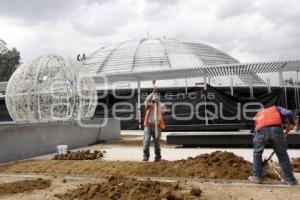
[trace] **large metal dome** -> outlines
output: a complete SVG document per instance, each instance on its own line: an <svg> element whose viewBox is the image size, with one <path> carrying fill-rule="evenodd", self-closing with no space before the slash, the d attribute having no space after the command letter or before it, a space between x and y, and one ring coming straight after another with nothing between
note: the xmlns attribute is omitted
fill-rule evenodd
<svg viewBox="0 0 300 200"><path fill-rule="evenodd" d="M227 54L217 49L207 45L199 43L174 39L156 38L154 39L150 39L130 40L115 44L103 47L97 51L88 56L83 62L85 66L83 69L84 73L99 74L112 73L116 72L123 73L142 71L150 71L162 69L172 69L192 67L200 67L204 65L210 65L227 64L238 63L240 62ZM251 75L251 77L247 76L236 76L235 79L244 84L249 84L250 79L252 79L252 83L257 84L263 84L263 81L257 75Z"/></svg>

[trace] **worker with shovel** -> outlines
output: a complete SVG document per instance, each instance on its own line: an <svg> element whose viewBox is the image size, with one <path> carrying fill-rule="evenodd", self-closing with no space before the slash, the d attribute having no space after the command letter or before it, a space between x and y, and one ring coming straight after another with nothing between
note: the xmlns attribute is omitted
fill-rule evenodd
<svg viewBox="0 0 300 200"><path fill-rule="evenodd" d="M166 109L164 105L159 100L159 95L158 97L155 81L153 81L153 84L154 88L152 93L147 97L145 101L146 111L144 122L144 132L143 157L143 161L148 161L150 156L149 148L150 144L151 137L153 137L153 139L155 146L155 162L159 162L161 159L160 139L161 135L161 130L165 128L165 127L162 114Z"/></svg>
<svg viewBox="0 0 300 200"><path fill-rule="evenodd" d="M249 176L249 180L257 183L261 183L262 179L263 169L263 165L262 156L264 149L266 143L269 142L278 158L282 170L284 175L284 183L288 185L295 185L298 183L292 171L292 167L289 156L287 152L287 141L284 133L283 124L284 120L288 121L289 125L287 129L286 134L294 127L295 123L294 115L291 111L278 106L271 106L260 111L256 114L254 118L255 124L255 135L253 141L254 145L253 160L253 176Z"/></svg>

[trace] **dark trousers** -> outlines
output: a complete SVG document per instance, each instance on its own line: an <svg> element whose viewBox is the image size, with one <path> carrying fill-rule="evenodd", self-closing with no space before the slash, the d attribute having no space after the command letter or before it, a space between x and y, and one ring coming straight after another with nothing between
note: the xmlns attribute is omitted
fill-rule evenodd
<svg viewBox="0 0 300 200"><path fill-rule="evenodd" d="M273 148L278 159L280 163L282 170L284 174L284 179L287 181L292 181L296 180L293 174L292 169L292 168L289 156L287 152L287 142L285 137L283 128L282 128L278 126L271 126L263 128L256 133L253 140L254 145L253 160L253 176L260 178L262 177L262 170L263 172L262 165L262 156L266 143L269 142Z"/></svg>
<svg viewBox="0 0 300 200"><path fill-rule="evenodd" d="M150 147L151 136L152 137L154 141L155 153L155 158L161 159L161 151L159 138L155 138L155 125L153 124L148 124L144 129L144 136L143 149L144 157L150 158L149 146Z"/></svg>

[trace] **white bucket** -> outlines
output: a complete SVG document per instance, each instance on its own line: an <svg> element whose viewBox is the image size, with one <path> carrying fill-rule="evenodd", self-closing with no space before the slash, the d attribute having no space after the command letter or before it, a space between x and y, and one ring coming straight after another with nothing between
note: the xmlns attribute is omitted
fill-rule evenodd
<svg viewBox="0 0 300 200"><path fill-rule="evenodd" d="M68 145L57 145L57 154L60 155L67 154Z"/></svg>

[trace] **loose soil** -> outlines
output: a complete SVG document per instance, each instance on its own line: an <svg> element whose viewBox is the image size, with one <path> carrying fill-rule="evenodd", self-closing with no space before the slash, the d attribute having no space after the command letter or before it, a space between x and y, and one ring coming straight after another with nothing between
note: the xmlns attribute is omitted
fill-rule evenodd
<svg viewBox="0 0 300 200"><path fill-rule="evenodd" d="M299 186L293 187L285 186L276 181L277 182L269 182L272 184L255 184L248 181L220 180L178 179L176 178L153 178L152 181L157 180L164 181L163 183L169 182L175 186L177 179L179 182L179 187L182 188L182 192L186 192L186 194L191 194L190 191L197 194L197 189L201 189L201 196L199 197L209 200L258 200L262 199L267 200L279 200L283 199L288 200L293 200L300 199L300 193ZM28 179L36 180L37 178L48 179L52 181L49 188L41 190L36 190L29 192L8 194L0 196L0 200L14 200L18 199L23 200L60 200L55 194L63 195L75 189L83 187L87 184L98 184L107 181L107 177L99 177L99 178L87 176L65 175L25 174L27 175L13 174L4 174L2 173L0 177L0 184L10 182ZM300 180L300 173L295 173L296 177ZM93 161L83 161L86 162L95 162ZM175 191L181 192L180 189ZM192 188L196 188L194 192ZM189 198L193 200L193 197ZM97 199L103 199L102 197Z"/></svg>
<svg viewBox="0 0 300 200"><path fill-rule="evenodd" d="M147 180L139 180L131 178L120 177L110 176L104 182L83 185L76 189L70 190L64 194L56 194L55 196L61 199L66 200L72 200L79 199L84 200L109 199L116 200L120 199L125 200L139 200L143 199L152 200L159 200L163 199L168 200L187 200L185 199L193 200L204 199L200 196L202 195L202 190L197 187L186 188L182 188L179 184L179 182L173 183L162 182Z"/></svg>
<svg viewBox="0 0 300 200"><path fill-rule="evenodd" d="M51 180L49 180L39 179L41 178L34 180L27 180L17 181L5 183L0 184L0 196L9 194L20 193L27 192L25 191L42 190L48 188L51 184Z"/></svg>
<svg viewBox="0 0 300 200"><path fill-rule="evenodd" d="M95 150L92 154L90 151L91 150L81 150L83 151L78 151L74 152L68 151L67 154L60 155L56 155L51 159L54 160L92 160L99 159L103 157L103 153L106 153L104 152L99 151Z"/></svg>
<svg viewBox="0 0 300 200"><path fill-rule="evenodd" d="M296 172L300 172L300 157L296 158L292 158L293 171Z"/></svg>
<svg viewBox="0 0 300 200"><path fill-rule="evenodd" d="M8 165L0 166L0 172L35 173L66 174L96 175L99 176L111 175L134 176L157 177L193 177L217 179L228 179L245 180L252 174L252 164L241 157L229 152L216 151L210 154L203 154L196 157L175 161L147 162L129 162L94 160L83 160L79 161L69 160L54 160L32 161L23 161ZM271 170L268 170L266 177L270 179L279 179L278 175Z"/></svg>

